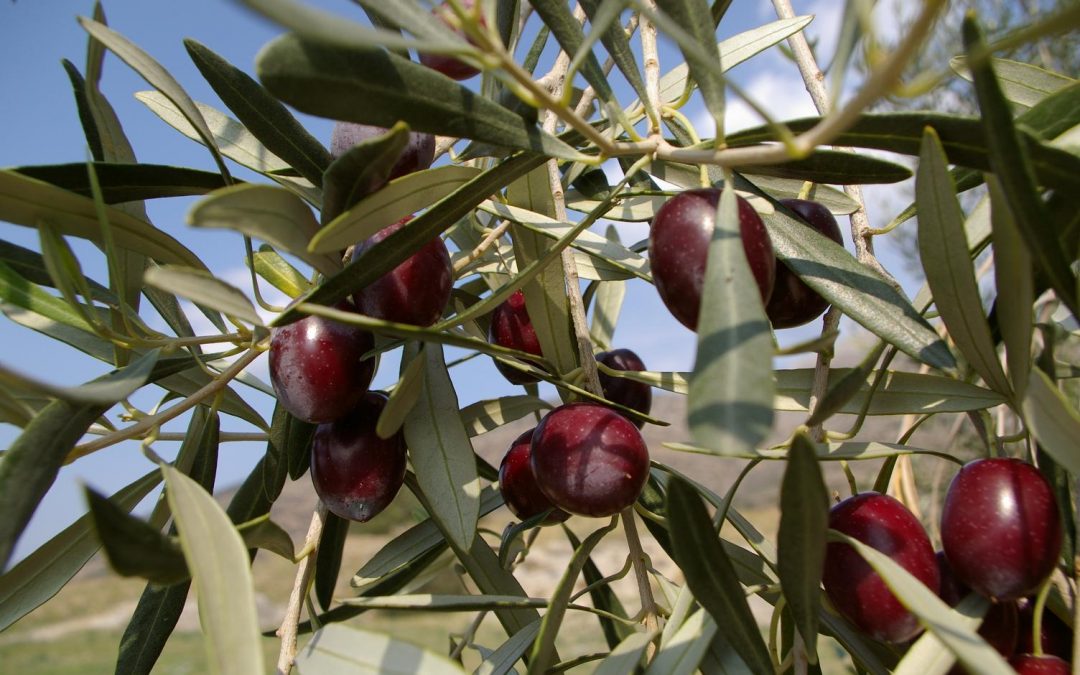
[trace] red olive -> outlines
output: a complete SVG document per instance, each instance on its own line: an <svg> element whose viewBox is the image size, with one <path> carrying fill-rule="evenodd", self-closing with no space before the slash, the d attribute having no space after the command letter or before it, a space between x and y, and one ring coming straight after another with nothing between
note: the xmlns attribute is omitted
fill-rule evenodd
<svg viewBox="0 0 1080 675"><path fill-rule="evenodd" d="M499 467L499 485L500 491L509 510L519 519L523 521L551 509L551 513L539 524L544 525L552 525L566 520L570 514L555 507L538 486L531 464L531 441L534 429L530 429L517 437L504 457Z"/></svg>
<svg viewBox="0 0 1080 675"><path fill-rule="evenodd" d="M766 312L774 328L779 329L794 327L806 324L823 314L830 304L782 263L777 263L776 268L776 277L772 295L766 307ZM779 202L793 211L801 218L801 222L842 246L843 241L839 226L829 210L818 202L796 199L784 199Z"/></svg>

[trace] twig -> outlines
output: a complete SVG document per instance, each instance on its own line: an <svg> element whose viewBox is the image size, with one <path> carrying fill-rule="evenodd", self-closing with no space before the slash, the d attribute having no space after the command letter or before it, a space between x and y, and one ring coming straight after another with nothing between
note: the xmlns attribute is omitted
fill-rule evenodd
<svg viewBox="0 0 1080 675"><path fill-rule="evenodd" d="M644 625L647 632L655 631L658 626L657 609L648 574L647 559L641 544L632 507L628 507L621 513L626 539L638 586Z"/></svg>
<svg viewBox="0 0 1080 675"><path fill-rule="evenodd" d="M82 457L125 440L143 436L149 431L175 418L227 386L241 371L263 353L257 349L251 349L231 365L216 378L177 404L159 413L144 418L135 424L116 431L99 439L79 445L72 449L65 460L66 465Z"/></svg>
<svg viewBox="0 0 1080 675"><path fill-rule="evenodd" d="M300 611L307 593L319 541L327 513L327 509L321 500L316 505L305 541L304 550L310 552L299 562L294 584L284 618L276 633L281 640L277 670L278 675L288 675L292 668L297 650L297 640Z"/></svg>
<svg viewBox="0 0 1080 675"><path fill-rule="evenodd" d="M639 28L645 74L645 84L647 100L643 102L650 124L649 135L660 134L660 113L659 74L660 68L657 45L657 30L655 24L645 16L641 16ZM649 7L655 12L656 9L654 0L648 0Z"/></svg>
<svg viewBox="0 0 1080 675"><path fill-rule="evenodd" d="M454 266L453 272L456 276L465 268L480 257L493 243L497 241L508 228L511 221L504 221L488 232L480 243L467 255L458 261Z"/></svg>

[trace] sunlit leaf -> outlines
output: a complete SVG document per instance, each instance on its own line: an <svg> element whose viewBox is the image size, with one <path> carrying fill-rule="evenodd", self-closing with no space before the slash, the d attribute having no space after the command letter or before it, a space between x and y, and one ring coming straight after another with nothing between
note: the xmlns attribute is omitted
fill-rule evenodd
<svg viewBox="0 0 1080 675"><path fill-rule="evenodd" d="M1006 363L1008 367L1009 380L1017 399L1023 399L1030 368L1035 289L1031 256L1024 243L1010 209L1001 191L1001 184L995 176L988 176L987 184L989 188L994 257L994 271L997 296L995 305L998 323L1006 350Z"/></svg>
<svg viewBox="0 0 1080 675"><path fill-rule="evenodd" d="M340 258L327 254L309 254L308 245L318 228L318 224L308 206L294 195L281 188L265 185L244 184L218 190L196 203L188 213L188 223L195 227L219 228L230 229L267 242L276 248L294 255L327 275L333 274L341 269Z"/></svg>
<svg viewBox="0 0 1080 675"><path fill-rule="evenodd" d="M1073 78L1053 72L1037 66L1008 59L994 58L991 62L1005 96L1011 102L1029 108L1037 104L1048 96L1076 82ZM973 81L965 56L955 56L950 61L950 68L966 80Z"/></svg>
<svg viewBox="0 0 1080 675"><path fill-rule="evenodd" d="M981 299L963 227L964 219L938 138L933 129L928 128L924 134L916 184L916 199L919 211L918 245L923 268L937 308L953 340L975 370L990 387L1006 396L1010 395L1010 388L1000 363L982 306Z"/></svg>
<svg viewBox="0 0 1080 675"><path fill-rule="evenodd" d="M1039 368L1033 368L1030 372L1026 393L1022 405L1025 417L1040 445L1053 459L1073 475L1080 475L1080 448L1077 444L1077 440L1080 436L1080 415L1077 411L1075 405L1069 403L1049 378Z"/></svg>
<svg viewBox="0 0 1080 675"><path fill-rule="evenodd" d="M694 371L689 383L687 420L692 436L698 444L708 447L727 448L753 447L768 434L773 421L772 400L773 382L771 376L772 338L757 284L751 271L739 230L739 218L733 190L725 190L721 194L714 228L710 242L697 330L698 335Z"/></svg>
<svg viewBox="0 0 1080 675"><path fill-rule="evenodd" d="M199 304L219 311L257 326L264 325L252 303L242 291L204 271L176 266L160 266L147 269L145 276L146 283L189 299Z"/></svg>
<svg viewBox="0 0 1080 675"><path fill-rule="evenodd" d="M184 555L191 573L199 602L200 621L211 672L224 674L239 673L263 673L264 669L252 579L246 547L224 511L199 484L171 467L162 466L168 500L176 522Z"/></svg>
<svg viewBox="0 0 1080 675"><path fill-rule="evenodd" d="M424 362L423 386L416 403L405 419L404 432L412 464L416 471L418 480L433 509L432 515L445 527L449 536L459 548L468 549L476 534L480 489L472 447L458 412L457 396L446 369L441 345L427 344L416 357Z"/></svg>
<svg viewBox="0 0 1080 675"><path fill-rule="evenodd" d="M412 673L422 673L434 675L463 675L465 671L457 664L445 657L385 635L349 627L339 624L330 624L316 632L296 656L296 668L301 675L311 675L334 672L376 675L389 672Z"/></svg>

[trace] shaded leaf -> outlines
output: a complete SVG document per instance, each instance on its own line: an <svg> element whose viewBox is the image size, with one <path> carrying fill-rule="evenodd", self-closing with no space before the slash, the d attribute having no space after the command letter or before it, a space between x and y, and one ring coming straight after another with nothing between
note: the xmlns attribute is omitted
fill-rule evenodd
<svg viewBox="0 0 1080 675"><path fill-rule="evenodd" d="M584 0L581 5L594 28L609 18L608 12L600 13L601 8L615 13L614 19L600 35L600 40L617 67L637 94L643 101L647 96L643 79L637 64L636 58L630 45L629 39L619 23L619 15L624 7L623 2L609 2L605 4L596 0Z"/></svg>
<svg viewBox="0 0 1080 675"><path fill-rule="evenodd" d="M593 550L607 534L613 530L618 522L618 518L612 518L610 524L593 532L577 547L557 585L552 592L547 611L543 616L539 633L530 652L528 674L533 675L544 673L555 661L555 640L560 631L565 613L578 576ZM634 517L628 513L626 517Z"/></svg>
<svg viewBox="0 0 1080 675"><path fill-rule="evenodd" d="M426 367L426 360L421 352L403 365L401 377L391 392L389 399L379 416L376 426L376 433L381 438L389 438L400 430L410 412L416 404L423 392Z"/></svg>
<svg viewBox="0 0 1080 675"><path fill-rule="evenodd" d="M314 589L319 605L323 610L329 609L332 602L350 524L348 520L340 517L331 512L327 512L319 542L316 560Z"/></svg>
<svg viewBox="0 0 1080 675"><path fill-rule="evenodd" d="M1000 183L996 177L990 176L987 182L990 194L995 284L997 295L995 306L997 321L1006 350L1006 360L1010 383L1017 399L1023 400L1030 366L1035 290L1031 256L1022 240L1018 227L1002 194Z"/></svg>
<svg viewBox="0 0 1080 675"><path fill-rule="evenodd" d="M276 248L294 255L326 275L332 275L341 269L340 257L308 253L308 245L318 228L318 224L308 206L293 194L281 188L265 185L244 184L218 190L196 203L187 214L188 223L195 227L219 228L230 229L267 242Z"/></svg>
<svg viewBox="0 0 1080 675"><path fill-rule="evenodd" d="M94 522L94 527L112 569L122 576L137 576L162 585L173 584L188 578L187 566L179 546L157 528L143 520L130 515L103 495L89 488L85 488L85 493Z"/></svg>
<svg viewBox="0 0 1080 675"><path fill-rule="evenodd" d="M772 662L754 618L747 604L744 592L729 558L716 535L709 517L695 490L680 479L674 478L668 484L667 514L674 558L686 576L687 583L702 606L711 615L737 652L755 673L773 673Z"/></svg>
<svg viewBox="0 0 1080 675"><path fill-rule="evenodd" d="M409 227L403 227L350 263L342 270L326 280L303 298L310 303L332 304L359 290L393 269L417 250L469 212L491 194L544 161L542 156L522 155L503 162L500 166L486 171L459 188L452 194L434 204L425 212L410 222ZM303 315L297 311L285 311L272 323L279 326L300 319Z"/></svg>
<svg viewBox="0 0 1080 675"><path fill-rule="evenodd" d="M924 134L916 184L916 201L919 211L918 245L923 268L938 310L953 340L975 370L990 387L1006 396L1010 395L1010 388L1001 367L984 313L963 226L964 219L938 138L931 127Z"/></svg>
<svg viewBox="0 0 1080 675"><path fill-rule="evenodd" d="M448 536L460 549L469 549L475 537L479 508L480 486L473 457L473 449L458 413L457 397L446 369L441 345L427 344L415 358L424 360L423 387L416 404L405 418L404 432L411 459L420 486L431 503L432 514L446 530Z"/></svg>
<svg viewBox="0 0 1080 675"><path fill-rule="evenodd" d="M725 82L723 77L717 73L717 66L725 66L723 56L715 42L715 29L711 21L705 18L710 16L706 0L658 0L656 5L690 36L700 50L689 49L686 43L679 41L679 45L684 57L690 75L702 93L705 105L715 121L718 129L722 129L725 109Z"/></svg>
<svg viewBox="0 0 1080 675"><path fill-rule="evenodd" d="M461 409L460 416L469 436L476 436L498 428L508 423L519 419L533 412L550 409L551 405L542 399L527 395L516 395L478 401Z"/></svg>
<svg viewBox="0 0 1080 675"><path fill-rule="evenodd" d="M829 500L812 441L804 433L797 433L791 446L782 484L780 497L781 517L779 526L777 563L782 591L793 616L798 633L802 636L810 663L817 663L816 637L818 633L818 613L820 609L820 589L826 550L825 536L828 529Z"/></svg>
<svg viewBox="0 0 1080 675"><path fill-rule="evenodd" d="M988 144L981 118L929 112L865 113L849 128L832 141L838 145L877 149L918 156L924 128L933 127L938 134L950 163L984 171L992 169ZM1075 190L1080 188L1080 158L1042 143L1031 132L1016 129L1018 147L1024 147L1030 156L1031 165L1039 182L1047 186ZM734 147L776 140L771 130L765 126L733 133L726 138L727 142ZM808 130L819 122L819 118L804 118L784 122L792 131L798 133Z"/></svg>
<svg viewBox="0 0 1080 675"><path fill-rule="evenodd" d="M597 668L593 671L593 675L624 675L635 671L645 655L648 648L655 636L655 632L631 633L601 661L597 664ZM671 675L673 671L662 671Z"/></svg>
<svg viewBox="0 0 1080 675"><path fill-rule="evenodd" d="M252 303L242 291L204 271L176 266L159 266L147 269L144 279L146 283L189 299L203 306L214 309L257 326L264 325Z"/></svg>
<svg viewBox="0 0 1080 675"><path fill-rule="evenodd" d="M1003 95L1011 102L1029 108L1036 105L1050 95L1076 82L1075 79L1029 64L1007 59L993 58L990 62L1002 88ZM967 59L963 56L956 56L949 61L952 70L970 82L973 78L967 66Z"/></svg>
<svg viewBox="0 0 1080 675"><path fill-rule="evenodd" d="M122 35L102 23L83 17L78 17L79 24L95 39L99 41L172 102L194 128L211 152L223 173L225 168L219 152L213 142L211 134L194 103L172 75L146 52Z"/></svg>
<svg viewBox="0 0 1080 675"><path fill-rule="evenodd" d="M183 41L189 55L203 76L226 105L246 128L269 150L288 164L316 187L322 187L323 173L331 162L330 152L306 130L283 105L252 78L197 41L188 38Z"/></svg>
<svg viewBox="0 0 1080 675"><path fill-rule="evenodd" d="M564 52L576 60L581 59L579 65L580 73L593 89L601 101L614 102L615 95L594 50L590 49L581 56L585 38L581 25L574 17L568 4L559 0L530 0L530 3L545 25L555 37ZM617 21L606 32L623 32Z"/></svg>
<svg viewBox="0 0 1080 675"><path fill-rule="evenodd" d="M269 551L291 562L295 562L295 548L289 534L279 525L267 517L251 525L246 525L240 532L245 546L251 549L261 549Z"/></svg>
<svg viewBox="0 0 1080 675"><path fill-rule="evenodd" d="M104 201L109 204L157 198L204 194L226 185L220 174L167 165L100 162L91 164L100 184ZM86 162L63 164L14 167L12 171L65 189L86 197L92 197Z"/></svg>
<svg viewBox="0 0 1080 675"><path fill-rule="evenodd" d="M1080 415L1073 404L1069 403L1049 378L1039 368L1033 368L1030 372L1025 396L1022 402L1022 407L1026 421L1030 426L1042 449L1074 476L1080 475L1080 449L1077 445L1077 440L1080 436Z"/></svg>
<svg viewBox="0 0 1080 675"><path fill-rule="evenodd" d="M717 631L716 623L706 610L699 609L684 621L674 632L670 639L663 645L649 664L645 675L691 675L696 672Z"/></svg>
<svg viewBox="0 0 1080 675"><path fill-rule="evenodd" d="M0 630L4 630L54 596L86 563L101 547L93 533L92 516L88 512L0 576ZM161 482L160 471L154 470L124 487L110 498L112 504L126 514Z"/></svg>
<svg viewBox="0 0 1080 675"><path fill-rule="evenodd" d="M841 246L814 231L808 229L791 215L782 205L774 204L776 210L771 214L762 214L778 258L808 285L858 323L910 356L932 366L946 370L955 369L956 363L947 346L902 294L876 272L859 262Z"/></svg>
<svg viewBox="0 0 1080 675"><path fill-rule="evenodd" d="M36 228L41 221L49 222L59 234L87 239L103 245L104 239L93 200L9 170L1 170L0 175L0 219L18 225ZM198 257L176 240L147 222L133 217L122 211L110 207L105 209L114 241L120 247L142 253L160 262L182 264L197 268L206 269Z"/></svg>
<svg viewBox="0 0 1080 675"><path fill-rule="evenodd" d="M392 170L409 141L408 125L398 122L384 134L365 139L350 148L330 164L324 177L323 206L320 215L321 222L326 225L343 212L380 187L384 185Z"/></svg>
<svg viewBox="0 0 1080 675"><path fill-rule="evenodd" d="M474 672L474 675L504 675L514 671L513 666L530 647L539 631L541 622L538 620L520 630L506 641L497 649L485 658Z"/></svg>
<svg viewBox="0 0 1080 675"><path fill-rule="evenodd" d="M111 405L126 398L144 385L155 370L161 351L155 349L147 352L130 363L124 368L82 385L74 387L56 386L18 373L0 364L0 384L25 391L31 391L43 396L63 399L76 404ZM184 356L179 369L186 369L191 361Z"/></svg>
<svg viewBox="0 0 1080 675"><path fill-rule="evenodd" d="M1012 672L1001 655L965 623L965 618L945 604L936 594L897 563L884 554L854 538L830 530L830 541L839 541L852 546L881 577L904 606L919 618L920 623L956 654L961 664L979 673L1008 675Z"/></svg>
<svg viewBox="0 0 1080 675"><path fill-rule="evenodd" d="M78 404L56 399L44 407L14 440L0 459L0 512L5 516L0 521L0 569L6 568L15 544L45 494L51 487L67 455L87 430L108 408L109 404Z"/></svg>
<svg viewBox="0 0 1080 675"><path fill-rule="evenodd" d="M1038 152L1050 148L1039 144L1032 145L1025 143L1026 132L1016 126L989 60L969 61L982 118L990 166L1000 181L1004 197L1035 263L1046 276L1058 296L1076 316L1080 316L1080 301L1077 297L1077 279L1070 266L1070 258L1065 252L1039 193L1038 184L1048 182L1038 168ZM967 16L962 24L965 49L969 54L984 47L982 34L973 16ZM1080 169L1080 157L1066 153L1067 157L1075 162L1071 169Z"/></svg>
<svg viewBox="0 0 1080 675"><path fill-rule="evenodd" d="M278 98L304 112L332 119L389 127L401 119L416 131L489 142L502 146L527 150L563 159L578 160L583 158L577 151L491 100L482 97L447 77L428 68L377 48L343 47L307 41L292 33L278 38L263 47L256 62L260 81ZM381 102L378 106L367 105L374 100Z"/></svg>

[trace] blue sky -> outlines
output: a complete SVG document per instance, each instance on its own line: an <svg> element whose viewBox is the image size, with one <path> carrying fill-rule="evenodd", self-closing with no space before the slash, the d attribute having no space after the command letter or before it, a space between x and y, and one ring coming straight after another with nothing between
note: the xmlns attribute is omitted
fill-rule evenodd
<svg viewBox="0 0 1080 675"><path fill-rule="evenodd" d="M0 80L6 94L0 98L0 167L85 161L88 154L62 61L66 57L84 71L87 38L74 17L92 13L90 0L59 2L21 1L0 3ZM110 25L146 50L169 70L195 100L223 108L187 56L181 39L191 36L250 73L259 47L281 31L236 3L208 0L168 3L115 0L105 5ZM122 443L66 468L21 541L16 555L23 556L79 516L85 509L78 486L81 480L108 494L152 468L134 443ZM169 128L132 96L151 87L111 54L106 60L102 89L117 111L140 161L215 170L206 150ZM651 370L689 370L693 363L694 335L669 316L652 287L635 279L630 284L615 342L638 352ZM107 366L0 318L0 361L35 376L58 384L77 384L107 371ZM188 229L183 218L193 199L176 198L148 203L151 221L192 248L219 276L238 285L244 284L242 239L231 233ZM813 112L794 66L774 50L734 69L736 79L783 119ZM521 391L499 377L488 359L476 359L454 373L461 404ZM243 478L264 450L261 444L223 444L220 454L218 486L231 485ZM795 3L797 13L819 13L809 32L822 36L820 45L827 60L843 3L827 0ZM773 19L769 3L736 0L717 37L724 38ZM101 254L94 246L72 240L88 275L105 282ZM36 231L0 222L0 237L20 245L38 249ZM730 105L728 128L744 127L756 123L745 104ZM329 143L331 121L299 115L315 137ZM394 358L384 359L374 386L386 386L396 381L397 365ZM273 401L245 387L239 389L268 419ZM893 202L889 207L870 211L883 220L903 198L886 198L895 191L871 190L871 198ZM359 20L363 17L355 5L344 1L316 3ZM665 43L660 55L662 73L682 61L677 52ZM643 225L620 225L623 241L636 241L648 233ZM816 325L781 335L782 343L797 342L816 333ZM19 430L0 423L0 447L7 447ZM244 424L223 416L223 430L251 430ZM163 455L172 456L176 443L154 446ZM252 370L266 380L265 357ZM704 120L699 106L690 110L691 120ZM154 396L135 399L140 405L153 406Z"/></svg>

